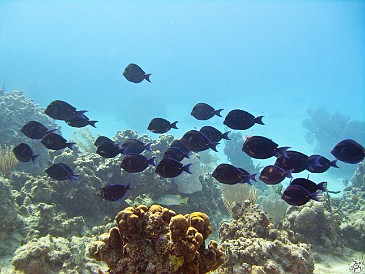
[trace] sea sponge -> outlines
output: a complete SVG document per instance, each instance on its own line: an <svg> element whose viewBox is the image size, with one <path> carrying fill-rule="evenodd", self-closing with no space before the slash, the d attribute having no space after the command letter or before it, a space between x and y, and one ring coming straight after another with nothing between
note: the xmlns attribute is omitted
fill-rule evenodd
<svg viewBox="0 0 365 274"><path fill-rule="evenodd" d="M156 205L149 206L139 205L140 206L129 207L118 213L115 219L117 223L117 227L113 227L109 232L100 236L98 241L93 242L89 249L90 256L97 260L106 262L111 271L116 274L161 273L166 273L203 274L214 270L220 266L224 261L224 254L218 247L217 243L212 241L206 249L205 240L212 232L209 218L206 214L199 212L184 215L178 214L166 208Z"/></svg>

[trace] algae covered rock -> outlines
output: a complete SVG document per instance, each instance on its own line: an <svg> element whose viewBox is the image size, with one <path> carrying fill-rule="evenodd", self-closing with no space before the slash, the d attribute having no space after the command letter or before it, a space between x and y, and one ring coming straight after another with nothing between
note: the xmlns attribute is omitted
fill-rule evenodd
<svg viewBox="0 0 365 274"><path fill-rule="evenodd" d="M183 215L177 214L173 211L158 205L147 206L143 205L128 207L119 213L116 217L117 227L110 228L109 233L105 233L100 236L98 241L93 242L89 249L90 256L97 260L106 262L111 271L116 274L161 273L179 273L190 274L207 273L216 269L224 262L224 256L216 242L212 241L206 246L205 241L212 231L211 228L209 218L206 214L199 212Z"/></svg>
<svg viewBox="0 0 365 274"><path fill-rule="evenodd" d="M48 235L48 236L39 238L39 239L31 241L16 250L15 255L12 261L15 270L30 274L45 274L68 273L96 273L98 266L90 261L85 255L86 248L85 243L85 239L73 237L69 240L61 237L55 237Z"/></svg>
<svg viewBox="0 0 365 274"><path fill-rule="evenodd" d="M257 205L246 201L241 205L237 205L232 208L234 220L230 222L223 222L220 227L219 234L222 241L221 247L226 255L226 260L222 266L218 269L218 273L284 273L297 273L306 274L313 273L314 268L314 264L308 244L296 244L291 241L293 233L290 231L282 231L275 228L270 222L265 213L259 210Z"/></svg>

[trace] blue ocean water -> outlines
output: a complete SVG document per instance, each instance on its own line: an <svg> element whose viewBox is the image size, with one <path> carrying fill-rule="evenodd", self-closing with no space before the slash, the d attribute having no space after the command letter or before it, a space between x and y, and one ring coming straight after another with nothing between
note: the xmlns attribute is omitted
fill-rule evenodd
<svg viewBox="0 0 365 274"><path fill-rule="evenodd" d="M89 117L99 121L93 133L112 137L117 130L134 129L153 138L159 137L147 130L148 122L155 117L163 117L171 121L178 121L178 129L169 132L177 137L181 137L185 131L208 124L223 130L222 118L215 117L208 121L197 121L190 114L192 107L199 102L209 103L216 108L224 108L223 117L231 110L237 108L246 110L256 116L264 115L265 126L256 125L242 134L247 135L263 135L271 138L282 145L288 145L309 155L314 152L314 145L305 141L305 129L301 122L308 117L307 110L322 107L332 113L337 111L353 120L365 121L365 1L86 1L0 1L0 83L5 82L5 90L21 90L44 108L52 101L58 99L65 100L80 109L88 110ZM151 84L145 81L139 84L130 83L121 75L128 63L137 63L148 73L152 73ZM71 129L61 122L63 134L71 138ZM225 162L221 147L219 155Z"/></svg>

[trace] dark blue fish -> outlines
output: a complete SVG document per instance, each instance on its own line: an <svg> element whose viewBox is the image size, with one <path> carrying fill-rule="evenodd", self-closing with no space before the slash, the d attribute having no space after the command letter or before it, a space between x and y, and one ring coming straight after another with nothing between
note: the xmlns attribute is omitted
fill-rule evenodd
<svg viewBox="0 0 365 274"><path fill-rule="evenodd" d="M178 129L176 125L178 121L171 123L165 119L163 118L153 118L149 124L147 129L154 133L156 133L160 134L168 132L170 129L175 128L173 129Z"/></svg>
<svg viewBox="0 0 365 274"><path fill-rule="evenodd" d="M46 114L52 118L56 120L67 120L72 118L76 116L82 117L86 118L85 117L84 113L88 111L83 110L81 111L77 111L75 107L64 101L60 100L56 100L51 103L48 106L45 111Z"/></svg>
<svg viewBox="0 0 365 274"><path fill-rule="evenodd" d="M318 184L317 184L312 181L308 179L302 178L297 178L290 182L290 185L298 185L304 188L311 193L313 193L319 191L326 191L326 188L327 182L322 182Z"/></svg>
<svg viewBox="0 0 365 274"><path fill-rule="evenodd" d="M140 154L144 151L151 151L151 143L144 144L143 142L136 139L127 139L121 146L120 150L123 155L138 154Z"/></svg>
<svg viewBox="0 0 365 274"><path fill-rule="evenodd" d="M319 201L318 196L319 192L316 192L312 193L307 190L301 186L297 185L289 185L285 190L282 195L281 197L284 201L290 205L296 206L300 206L305 204L312 199L312 200Z"/></svg>
<svg viewBox="0 0 365 274"><path fill-rule="evenodd" d="M326 171L331 167L340 168L337 166L337 162L338 160L336 159L332 161L320 155L312 155L308 157L309 162L310 161L313 161L313 159L319 158L318 163L319 161L320 166L314 165L310 165L305 169L313 173L322 173Z"/></svg>
<svg viewBox="0 0 365 274"><path fill-rule="evenodd" d="M262 121L263 116L254 117L253 115L243 110L236 109L231 111L230 111L225 118L224 122L222 123L232 129L239 130L243 130L251 128L254 124L258 124L265 125Z"/></svg>
<svg viewBox="0 0 365 274"><path fill-rule="evenodd" d="M95 140L94 144L96 147L100 146L103 142L107 142L114 143L114 141L109 138L105 136L100 136Z"/></svg>
<svg viewBox="0 0 365 274"><path fill-rule="evenodd" d="M351 139L345 139L337 144L332 150L331 153L334 157L343 162L352 164L356 164L364 160L365 154L365 150L363 146L355 141Z"/></svg>
<svg viewBox="0 0 365 274"><path fill-rule="evenodd" d="M24 125L21 130L24 135L31 139L41 139L48 133L53 132L57 129L50 130L50 131L42 124L36 121L30 121Z"/></svg>
<svg viewBox="0 0 365 274"><path fill-rule="evenodd" d="M259 179L266 184L270 185L274 185L279 183L283 181L286 178L292 178L291 174L292 170L290 170L286 171L281 168L274 165L269 165L265 167L264 168L260 174Z"/></svg>
<svg viewBox="0 0 365 274"><path fill-rule="evenodd" d="M212 107L209 105L205 103L199 103L195 105L192 110L191 113L192 116L199 120L207 120L211 118L215 115L221 117L222 117L220 113L223 109L220 109L216 110Z"/></svg>
<svg viewBox="0 0 365 274"><path fill-rule="evenodd" d="M212 142L217 142L217 143L223 139L230 140L229 136L227 135L231 132L227 132L223 133L217 129L211 126L203 126L199 131L209 138L208 139Z"/></svg>
<svg viewBox="0 0 365 274"><path fill-rule="evenodd" d="M68 124L68 125L72 127L81 128L89 125L95 128L97 128L96 127L95 123L99 121L91 120L89 120L89 118L85 116L83 117L77 116L75 116L71 118L64 121Z"/></svg>
<svg viewBox="0 0 365 274"><path fill-rule="evenodd" d="M262 136L246 136L245 141L242 147L242 151L246 153L248 155L253 158L260 159L267 159L272 157L281 155L285 157L287 157L286 151L291 147L281 147L279 148L277 143L273 142L272 140Z"/></svg>
<svg viewBox="0 0 365 274"><path fill-rule="evenodd" d="M129 182L127 185L119 184L107 184L99 188L97 195L108 201L113 202L118 201L122 201L128 190L131 189L130 184Z"/></svg>
<svg viewBox="0 0 365 274"><path fill-rule="evenodd" d="M189 158L189 152L187 153L176 147L169 147L164 153L163 157L164 159L167 158L173 159L179 161L179 162L185 158Z"/></svg>
<svg viewBox="0 0 365 274"><path fill-rule="evenodd" d="M120 165L120 167L129 173L136 173L144 171L149 165L156 166L155 161L154 161L156 157L151 157L153 158L147 159L145 156L137 154L130 154L132 155L127 155L122 161Z"/></svg>
<svg viewBox="0 0 365 274"><path fill-rule="evenodd" d="M189 169L191 165L191 164L184 165L178 161L173 159L167 158L166 159L162 159L158 164L155 170L156 173L162 177L167 178L173 178L178 176L184 171L191 174L191 173Z"/></svg>
<svg viewBox="0 0 365 274"><path fill-rule="evenodd" d="M185 153L189 154L191 151L187 148L185 146L181 141L182 140L174 140L170 145L170 147L175 147L181 150Z"/></svg>
<svg viewBox="0 0 365 274"><path fill-rule="evenodd" d="M20 143L20 144L13 148L13 152L15 156L19 161L23 162L27 162L32 161L34 165L35 163L35 159L41 155L38 155L34 154L30 146L24 143Z"/></svg>
<svg viewBox="0 0 365 274"><path fill-rule="evenodd" d="M228 164L219 164L215 169L212 174L213 179L214 178L219 182L225 184L232 185L240 183L247 183L251 184L250 180L252 180L256 181L255 176L257 175L255 174L250 174L246 171L244 169L240 169L232 165Z"/></svg>
<svg viewBox="0 0 365 274"><path fill-rule="evenodd" d="M210 141L207 136L206 136L202 133L200 131L194 130L189 130L191 131L186 132L180 140L185 147L191 151L197 152L206 150L210 148L215 151L217 152L216 145L217 147L218 143Z"/></svg>
<svg viewBox="0 0 365 274"><path fill-rule="evenodd" d="M71 149L73 149L75 142L67 142L67 140L57 133L52 132L47 134L42 138L41 142L46 148L54 150L58 150L63 149L67 147Z"/></svg>
<svg viewBox="0 0 365 274"><path fill-rule="evenodd" d="M105 158L113 158L117 156L120 152L120 147L113 142L105 141L104 140L97 148L96 153Z"/></svg>
<svg viewBox="0 0 365 274"><path fill-rule="evenodd" d="M309 159L309 157L301 152L288 150L286 153L287 157L285 157L281 155L278 156L276 160L275 165L287 171L292 169L292 173L298 173L304 170L310 166L320 166L319 161L320 157Z"/></svg>
<svg viewBox="0 0 365 274"><path fill-rule="evenodd" d="M77 183L76 182L79 175L75 175L73 171L67 164L63 163L57 163L59 164L54 164L52 165L44 171L48 174L47 175L54 179L58 181L69 180L73 183Z"/></svg>
<svg viewBox="0 0 365 274"><path fill-rule="evenodd" d="M123 73L124 77L129 81L135 83L139 83L143 81L144 80L146 80L151 83L150 79L148 78L153 74L146 74L138 65L131 63L125 69Z"/></svg>

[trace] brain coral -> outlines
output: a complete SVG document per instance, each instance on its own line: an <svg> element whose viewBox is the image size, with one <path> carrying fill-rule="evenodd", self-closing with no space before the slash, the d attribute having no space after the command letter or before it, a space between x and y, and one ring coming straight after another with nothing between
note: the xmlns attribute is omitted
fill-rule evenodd
<svg viewBox="0 0 365 274"><path fill-rule="evenodd" d="M205 214L200 212L195 212L191 214L181 215L158 205L147 206L143 205L128 207L117 214L116 218L117 226L110 229L109 233L102 234L99 238L99 240L92 243L89 249L90 255L97 260L106 262L112 272L116 274L139 273L183 273L187 274L200 273L206 273L216 269L223 263L224 259L223 253L219 250L216 242L212 241L206 246L205 241L212 231L211 230L209 217Z"/></svg>

